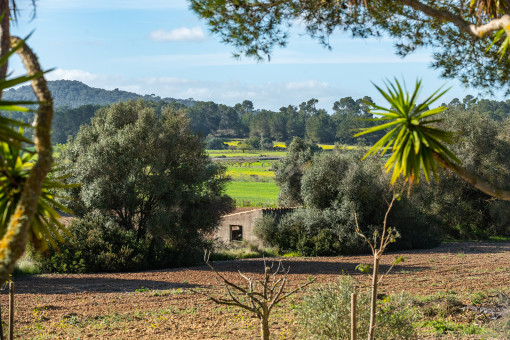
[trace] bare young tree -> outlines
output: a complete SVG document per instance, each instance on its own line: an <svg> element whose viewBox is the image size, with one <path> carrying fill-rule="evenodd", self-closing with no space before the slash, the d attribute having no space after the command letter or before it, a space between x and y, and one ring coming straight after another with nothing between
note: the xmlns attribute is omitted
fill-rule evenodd
<svg viewBox="0 0 510 340"><path fill-rule="evenodd" d="M368 336L369 340L374 340L376 321L377 297L378 287L384 278L391 270L395 265L403 261L403 257L396 257L389 269L384 274L379 276L379 268L380 260L386 249L389 244L395 242L399 235L399 233L394 229L387 226L387 219L395 201L399 198L399 194L393 193L392 199L388 204L388 208L385 215L381 232L377 230L374 231L372 239L370 239L361 232L360 229L357 218L355 216L356 228L356 233L364 239L370 246L373 257L373 262L371 278L371 298L370 321ZM370 269L369 265L360 264L357 267L360 271L368 273Z"/></svg>
<svg viewBox="0 0 510 340"><path fill-rule="evenodd" d="M210 252L205 254L205 262L214 273L219 284L225 288L226 292L226 297L216 297L206 294L207 297L216 303L231 306L238 307L247 310L256 315L260 322L260 334L262 340L266 340L270 339L269 319L271 311L280 302L307 286L314 282L316 278L311 279L307 282L300 285L296 288L287 292L286 290L288 282L287 274L289 273L290 267L284 268L281 261L278 261L278 265L274 269L274 261L269 267L264 258L264 272L262 280L257 280L242 274L239 270L239 275L247 282L248 286L244 287L234 283L221 274L210 264L209 259Z"/></svg>

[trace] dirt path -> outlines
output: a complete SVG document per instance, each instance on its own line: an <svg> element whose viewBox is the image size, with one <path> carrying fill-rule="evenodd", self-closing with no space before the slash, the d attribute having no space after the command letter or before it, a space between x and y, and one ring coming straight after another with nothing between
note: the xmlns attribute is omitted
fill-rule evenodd
<svg viewBox="0 0 510 340"><path fill-rule="evenodd" d="M217 306L210 302L203 295L191 293L192 288L204 292L214 292L217 285L213 274L205 265L187 268L131 273L72 275L40 275L15 278L17 310L16 314L18 338L45 338L72 339L76 338L113 339L139 338L154 339L255 339L257 332L256 320L247 318L245 314ZM393 269L382 286L382 291L388 293L402 291L422 295L449 290L460 292L486 291L510 288L510 243L465 243L445 244L435 249L390 253L383 258L383 269L388 266L396 255L403 255L406 261ZM362 280L366 278L353 270L358 263L370 263L370 256L350 256L346 257L296 258L282 259L284 266L290 266L289 280L295 285L306 280L311 276L317 276L319 283L334 282L342 271ZM238 270L251 276L259 276L264 266L261 259L252 259L214 263L216 269L239 283ZM270 326L280 338L296 338L292 331L296 325L291 313L282 314L277 323ZM3 293L0 297L1 310L6 311L7 296ZM6 321L6 313L1 315Z"/></svg>

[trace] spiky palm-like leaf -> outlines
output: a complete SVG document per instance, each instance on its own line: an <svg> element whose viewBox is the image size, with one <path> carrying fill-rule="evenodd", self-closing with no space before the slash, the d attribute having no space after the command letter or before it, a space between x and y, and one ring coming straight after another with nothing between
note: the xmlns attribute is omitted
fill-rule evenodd
<svg viewBox="0 0 510 340"><path fill-rule="evenodd" d="M404 86L396 78L393 83L385 81L386 91L374 84L374 85L391 107L389 108L382 107L371 103L367 103L372 107L371 113L378 117L370 120L379 121L383 124L363 129L355 137L382 130L389 130L383 137L372 146L364 157L375 154L380 151L383 156L390 148L392 152L385 165L387 173L393 168L393 174L391 180L392 185L402 175L406 181L419 182L421 168L427 181L430 181L431 172L438 181L436 158L440 156L442 160L452 163L460 163L457 157L446 147L444 143L453 143L453 136L451 132L441 130L434 126L441 119L434 119L434 116L444 111L446 107L428 108L447 91L439 89L419 104L418 97L422 88L421 80L417 80L414 91L410 94Z"/></svg>
<svg viewBox="0 0 510 340"><path fill-rule="evenodd" d="M21 141L26 143L33 144L33 142L14 129L15 126L27 126L22 122L1 116L0 117L0 142L4 142L8 143ZM39 77L46 72L40 72L30 76L26 75L10 78L0 79L0 91L2 91L13 87ZM31 110L24 105L37 104L37 102L29 101L12 101L0 100L0 111L30 112ZM10 57L20 49L29 37L28 35L27 37L11 48L7 54L0 58L0 65L7 63Z"/></svg>
<svg viewBox="0 0 510 340"><path fill-rule="evenodd" d="M0 142L0 237L5 233L9 220L12 215L21 196L24 185L35 162L36 154L22 151L19 143L12 143ZM62 178L49 178L47 177L43 183L42 190L36 212L29 229L29 236L35 247L44 250L48 248L48 240L55 249L59 249L55 241L64 242L60 232L68 232L64 226L59 220L61 216L57 210L68 213L72 213L69 209L57 201L54 192L58 189L71 187L73 186L61 183Z"/></svg>

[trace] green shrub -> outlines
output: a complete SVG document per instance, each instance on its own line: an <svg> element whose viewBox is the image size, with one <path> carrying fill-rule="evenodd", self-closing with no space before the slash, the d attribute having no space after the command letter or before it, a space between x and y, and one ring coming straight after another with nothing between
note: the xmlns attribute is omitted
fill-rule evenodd
<svg viewBox="0 0 510 340"><path fill-rule="evenodd" d="M93 229L87 226L81 234L95 236L91 249L105 249L103 253L95 252L97 259L87 262L87 266L109 270L116 270L159 266L173 258L172 266L193 259L188 250L202 247L205 235L212 233L216 228L222 216L233 209L234 201L224 193L229 178L225 176L226 166L212 162L205 152L203 142L192 130L184 112L171 106L164 107L159 115L151 103L140 101L115 103L98 111L89 125L81 127L75 138L70 140L62 150L59 157L62 173L68 176L68 182L82 184L61 195L72 198L74 212L81 217L88 213L96 213L111 217L121 229L112 226L113 222L101 222L105 227Z"/></svg>
<svg viewBox="0 0 510 340"><path fill-rule="evenodd" d="M228 145L223 142L220 138L215 137L211 135L208 135L205 140L206 149L211 150L224 150L228 149Z"/></svg>
<svg viewBox="0 0 510 340"><path fill-rule="evenodd" d="M72 235L66 237L66 242L60 246L61 252L51 250L46 254L41 255L39 259L45 272L77 273L88 272L104 272L134 270L140 267L141 257L139 251L140 246L136 239L135 233L123 230L107 217L96 215L90 215L83 218L74 219L68 228Z"/></svg>
<svg viewBox="0 0 510 340"><path fill-rule="evenodd" d="M311 338L319 340L350 339L350 307L351 295L355 289L353 278L342 276L337 284L331 284L309 291L304 301L298 308L298 315L299 323L302 327L302 338ZM380 300L377 318L376 339L414 339L416 336L413 324L418 318L417 310L413 307L410 299L403 293ZM370 296L368 291L358 291L357 308L357 328L358 338L363 339L367 337L368 333L370 306Z"/></svg>
<svg viewBox="0 0 510 340"><path fill-rule="evenodd" d="M510 202L494 199L471 186L457 176L444 171L440 172L440 182L429 185L422 183L412 194L420 205L441 222L441 231L445 236L456 239L484 239L490 236L510 236ZM483 114L472 108L468 110L452 107L446 111L446 117L441 124L444 129L457 132L458 142L452 145L451 149L460 159L464 168L497 187L504 189L510 189L510 183L508 179L510 175L510 118L499 122L490 118L489 114Z"/></svg>
<svg viewBox="0 0 510 340"><path fill-rule="evenodd" d="M277 252L272 249L268 248L263 248L256 244L251 243L247 241L240 242L233 242L229 243L219 242L215 242L212 248L212 252L210 255L210 260L214 261L233 260L238 259L268 257L273 257L277 256Z"/></svg>
<svg viewBox="0 0 510 340"><path fill-rule="evenodd" d="M41 274L42 270L40 265L34 259L31 254L32 250L29 248L21 258L16 262L15 267L13 273L14 276L21 275L28 275Z"/></svg>
<svg viewBox="0 0 510 340"><path fill-rule="evenodd" d="M60 251L50 249L47 253L35 256L44 272L74 273L136 271L186 265L199 262L203 258L201 247L176 248L162 240L148 236L138 240L135 231L127 231L118 226L111 218L90 213L83 218L74 219L68 228L71 234L65 237L66 242L60 245Z"/></svg>
<svg viewBox="0 0 510 340"><path fill-rule="evenodd" d="M296 251L306 256L324 256L346 254L357 254L369 251L368 245L355 233L355 213L364 234L370 235L383 219L387 209L385 200L390 201L389 180L382 170L383 161L373 158L360 162L361 154L356 152L347 154L335 153L322 153L314 155L309 166L304 167L300 188L300 194L303 200L304 207L284 216L278 223L270 218L264 218L256 223L255 233L265 244L276 247L281 251ZM417 205L412 196L405 195L400 201L396 202L388 220L390 226L398 230L401 236L396 243L391 244L389 250L433 247L439 243L440 235L437 231L438 220Z"/></svg>

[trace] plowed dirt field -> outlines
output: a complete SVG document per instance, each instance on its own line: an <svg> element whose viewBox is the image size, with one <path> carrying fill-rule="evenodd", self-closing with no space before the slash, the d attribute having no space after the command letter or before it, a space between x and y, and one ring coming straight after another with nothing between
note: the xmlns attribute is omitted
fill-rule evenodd
<svg viewBox="0 0 510 340"><path fill-rule="evenodd" d="M258 322L247 314L236 309L216 305L204 296L193 291L218 295L220 291L214 274L205 266L132 273L120 273L73 275L40 275L15 278L16 304L16 336L20 339L42 338L75 339L256 339L258 335ZM389 253L383 257L383 272L396 256L401 254L406 260L394 268L384 281L381 289L383 293L406 291L413 294L424 295L450 290L458 292L471 292L510 289L510 243L467 242L446 244L434 249ZM285 267L290 266L289 280L292 287L312 277L317 277L317 285L335 281L342 272L351 274L363 282L367 277L355 271L356 264L370 262L370 256L344 256L346 257L290 258L281 259ZM303 297L299 293L277 310L271 329L275 339L297 339L295 315L291 307ZM216 269L230 279L238 283L243 283L237 271L253 277L259 277L264 267L261 258L213 263ZM0 298L3 321L7 319L7 295L4 291ZM276 259L266 259L270 262Z"/></svg>

